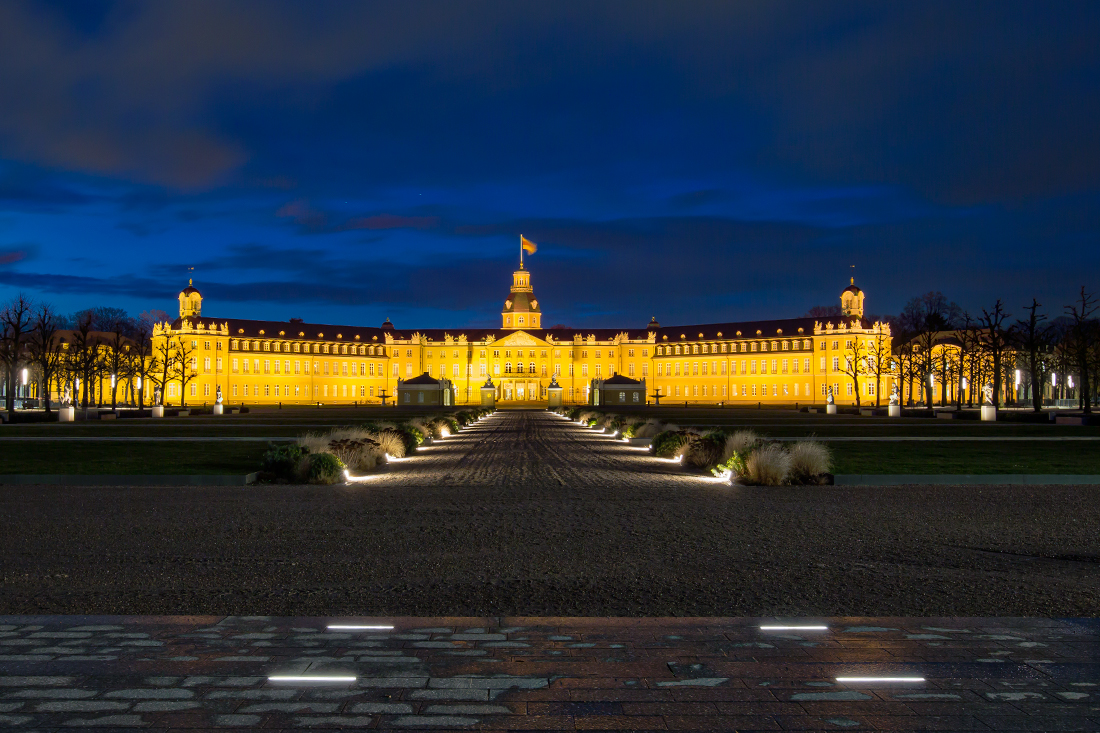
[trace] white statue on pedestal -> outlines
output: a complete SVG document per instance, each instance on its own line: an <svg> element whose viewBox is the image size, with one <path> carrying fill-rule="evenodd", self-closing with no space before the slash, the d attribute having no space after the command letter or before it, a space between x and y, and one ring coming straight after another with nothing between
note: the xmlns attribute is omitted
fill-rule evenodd
<svg viewBox="0 0 1100 733"><path fill-rule="evenodd" d="M223 403L223 399L222 390L219 384L216 389L216 404L220 405Z"/></svg>
<svg viewBox="0 0 1100 733"><path fill-rule="evenodd" d="M831 405L835 403L832 387L830 385L827 392L827 404Z"/></svg>
<svg viewBox="0 0 1100 733"><path fill-rule="evenodd" d="M889 400L889 405L900 405L900 397L898 388L895 383L892 388Z"/></svg>
<svg viewBox="0 0 1100 733"><path fill-rule="evenodd" d="M162 391L159 385L154 390L154 397L153 406L162 405Z"/></svg>
<svg viewBox="0 0 1100 733"><path fill-rule="evenodd" d="M993 405L993 389L991 385L987 384L982 387L983 400L983 404L989 406Z"/></svg>

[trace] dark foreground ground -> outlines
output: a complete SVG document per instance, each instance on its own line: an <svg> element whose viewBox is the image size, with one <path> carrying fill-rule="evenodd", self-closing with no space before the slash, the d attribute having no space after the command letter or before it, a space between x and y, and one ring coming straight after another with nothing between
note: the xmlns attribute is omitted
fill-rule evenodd
<svg viewBox="0 0 1100 733"><path fill-rule="evenodd" d="M819 730L882 731L974 730L1093 731L1100 729L1097 623L1081 620L840 618L815 620L828 628L810 631L766 631L760 619L404 618L48 617L0 617L0 727L40 730L359 730L691 730L736 731ZM330 630L332 623L393 625L389 631Z"/></svg>
<svg viewBox="0 0 1100 733"><path fill-rule="evenodd" d="M745 488L716 484L542 411L499 413L361 485L158 488L0 487L0 613L366 615L719 616L783 614L937 616L1092 616L1100 607L1100 489L1093 487L1033 487Z"/></svg>

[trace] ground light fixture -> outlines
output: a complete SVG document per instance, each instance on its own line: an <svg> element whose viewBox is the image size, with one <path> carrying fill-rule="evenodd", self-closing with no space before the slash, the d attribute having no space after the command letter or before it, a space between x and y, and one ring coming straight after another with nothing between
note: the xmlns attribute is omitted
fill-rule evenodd
<svg viewBox="0 0 1100 733"><path fill-rule="evenodd" d="M274 675L267 678L269 682L287 682L310 683L352 683L357 681L357 676L329 675Z"/></svg>
<svg viewBox="0 0 1100 733"><path fill-rule="evenodd" d="M758 628L763 631L828 631L827 625L762 625Z"/></svg>
<svg viewBox="0 0 1100 733"><path fill-rule="evenodd" d="M839 683L918 683L925 682L925 678L921 677L881 677L859 676L857 677L836 677L835 680Z"/></svg>
<svg viewBox="0 0 1100 733"><path fill-rule="evenodd" d="M376 475L352 476L349 471L350 470L344 469L344 475L347 482L352 483L364 482L379 477Z"/></svg>
<svg viewBox="0 0 1100 733"><path fill-rule="evenodd" d="M395 627L391 625L357 625L335 624L329 624L326 628L331 631L392 631Z"/></svg>

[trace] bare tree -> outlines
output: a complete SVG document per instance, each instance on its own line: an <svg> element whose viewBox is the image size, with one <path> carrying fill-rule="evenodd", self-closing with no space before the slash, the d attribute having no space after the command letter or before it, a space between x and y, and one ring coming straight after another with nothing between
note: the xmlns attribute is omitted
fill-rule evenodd
<svg viewBox="0 0 1100 733"><path fill-rule="evenodd" d="M875 407L880 407L884 377L894 372L889 339L885 333L885 329L881 323L874 335L867 343L867 358L869 365L869 371L875 375Z"/></svg>
<svg viewBox="0 0 1100 733"><path fill-rule="evenodd" d="M132 320L122 312L119 314L115 314L110 323L110 336L107 340L107 350L104 356L104 364L111 377L111 409L117 409L117 392L119 383L125 375L128 360L127 356L130 346L129 334L132 330Z"/></svg>
<svg viewBox="0 0 1100 733"><path fill-rule="evenodd" d="M857 335L853 334L853 338L846 341L846 349L841 371L853 381L853 388L856 398L856 406L859 407L861 403L860 399L859 378L868 374L868 350L865 344Z"/></svg>
<svg viewBox="0 0 1100 733"><path fill-rule="evenodd" d="M59 321L48 304L40 304L34 315L28 346L31 361L35 366L42 384L41 391L46 415L51 413L50 400L51 382L59 381L63 366L63 347L57 335Z"/></svg>
<svg viewBox="0 0 1100 733"><path fill-rule="evenodd" d="M1002 386L1003 372L1002 363L1004 355L1010 344L1010 334L1005 324L1010 315L1004 311L1002 300L998 299L991 310L983 309L979 322L984 330L984 342L987 352L992 359L993 399L995 405L1000 406L1002 397Z"/></svg>
<svg viewBox="0 0 1100 733"><path fill-rule="evenodd" d="M66 351L66 369L73 375L74 381L79 378L79 384L74 385L77 390L74 394L74 402L78 400L82 408L86 410L89 406L89 393L98 369L100 341L98 335L92 328L93 315L89 310L75 314L70 346Z"/></svg>
<svg viewBox="0 0 1100 733"><path fill-rule="evenodd" d="M153 376L160 368L159 356L154 353L152 338L153 329L156 322L153 316L146 311L134 321L133 328L132 345L127 358L127 371L132 380L136 378L138 382L138 386L136 390L136 403L139 410L143 409L145 390L150 381L156 382Z"/></svg>
<svg viewBox="0 0 1100 733"><path fill-rule="evenodd" d="M196 350L188 344L187 340L181 337L177 339L177 343L169 374L169 381L178 381L181 387L180 406L185 407L186 386L198 376Z"/></svg>
<svg viewBox="0 0 1100 733"><path fill-rule="evenodd" d="M32 327L33 301L21 292L9 303L0 310L0 355L6 370L6 408L9 413L14 410L14 396L20 363L25 357L26 340Z"/></svg>
<svg viewBox="0 0 1100 733"><path fill-rule="evenodd" d="M1023 353L1029 381L1032 406L1035 412L1042 411L1042 390L1050 369L1050 361L1049 356L1054 336L1054 327L1049 324L1044 325L1048 317L1038 311L1041 306L1034 297L1032 304L1025 307L1029 317L1025 320L1017 320L1012 329L1012 341Z"/></svg>
<svg viewBox="0 0 1100 733"><path fill-rule="evenodd" d="M1094 294L1088 293L1083 285L1077 302L1065 307L1066 312L1072 319L1072 324L1067 341L1068 350L1078 371L1079 393L1085 414L1091 414L1091 392L1090 383L1091 352L1097 339L1098 325L1094 317L1100 307Z"/></svg>
<svg viewBox="0 0 1100 733"><path fill-rule="evenodd" d="M928 408L933 408L933 394L928 380L939 363L935 360L935 346L940 343L943 331L952 329L961 316L962 311L957 304L948 301L942 293L930 292L922 296L915 297L908 302L898 319L905 332L912 334L917 347L916 364Z"/></svg>

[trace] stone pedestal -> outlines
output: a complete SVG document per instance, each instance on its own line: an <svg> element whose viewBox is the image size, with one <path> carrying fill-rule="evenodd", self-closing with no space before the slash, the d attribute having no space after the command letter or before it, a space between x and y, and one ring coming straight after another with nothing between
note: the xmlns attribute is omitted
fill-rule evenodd
<svg viewBox="0 0 1100 733"><path fill-rule="evenodd" d="M75 407L70 406L68 407L61 407L59 410L59 416L58 418L59 422L75 422Z"/></svg>
<svg viewBox="0 0 1100 733"><path fill-rule="evenodd" d="M221 404L215 404L213 407L213 415L223 415L224 411L224 406Z"/></svg>
<svg viewBox="0 0 1100 733"><path fill-rule="evenodd" d="M888 417L902 417L901 409L901 405L888 405Z"/></svg>
<svg viewBox="0 0 1100 733"><path fill-rule="evenodd" d="M156 405L151 408L151 416L155 418L164 418L164 405Z"/></svg>
<svg viewBox="0 0 1100 733"><path fill-rule="evenodd" d="M480 389L481 399L481 406L488 408L495 408L495 395L496 391L495 387L483 387Z"/></svg>
<svg viewBox="0 0 1100 733"><path fill-rule="evenodd" d="M990 405L983 405L981 408L981 421L996 421L997 417L997 410L996 406Z"/></svg>
<svg viewBox="0 0 1100 733"><path fill-rule="evenodd" d="M548 403L548 407L551 409L560 408L563 403L563 388L559 386L557 387L547 387Z"/></svg>
<svg viewBox="0 0 1100 733"><path fill-rule="evenodd" d="M834 415L837 414L837 406L834 404L826 404L826 414Z"/></svg>

